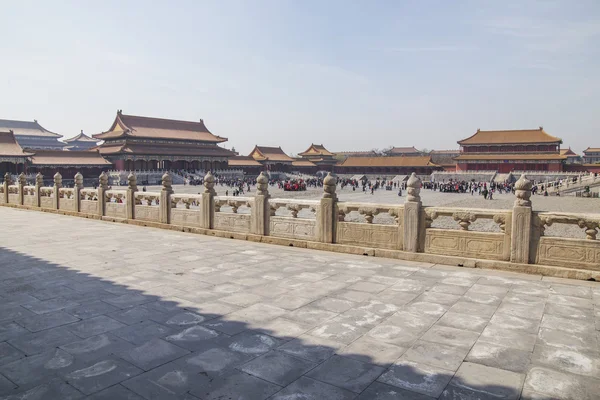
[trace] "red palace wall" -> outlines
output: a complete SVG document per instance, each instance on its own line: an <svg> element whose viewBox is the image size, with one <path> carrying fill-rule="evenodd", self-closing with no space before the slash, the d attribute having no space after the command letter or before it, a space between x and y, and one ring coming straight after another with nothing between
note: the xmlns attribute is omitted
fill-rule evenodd
<svg viewBox="0 0 600 400"><path fill-rule="evenodd" d="M115 160L113 163L115 167L116 170L121 171L125 170L125 160Z"/></svg>
<svg viewBox="0 0 600 400"><path fill-rule="evenodd" d="M458 171L497 171L500 173L508 173L512 171L520 171L524 170L531 171L547 171L558 172L562 171L562 164L558 163L539 163L535 164L525 163L495 163L490 162L486 163L458 163L456 169Z"/></svg>

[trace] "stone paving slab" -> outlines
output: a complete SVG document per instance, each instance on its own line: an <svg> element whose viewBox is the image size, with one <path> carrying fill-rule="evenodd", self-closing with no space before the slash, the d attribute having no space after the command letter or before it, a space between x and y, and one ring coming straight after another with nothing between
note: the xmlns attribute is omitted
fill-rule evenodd
<svg viewBox="0 0 600 400"><path fill-rule="evenodd" d="M0 399L207 399L357 399L364 400L419 399L597 399L600 392L600 284L595 283L404 261L320 252L224 239L40 213L0 208L3 226L0 241Z"/></svg>

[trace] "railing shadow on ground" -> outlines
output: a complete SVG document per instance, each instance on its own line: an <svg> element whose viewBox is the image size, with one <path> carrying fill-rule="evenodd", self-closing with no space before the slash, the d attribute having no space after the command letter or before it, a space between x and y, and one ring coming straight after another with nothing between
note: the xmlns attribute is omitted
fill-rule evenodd
<svg viewBox="0 0 600 400"><path fill-rule="evenodd" d="M362 399L428 399L425 393L442 398L518 398L522 387L511 382L507 385L481 385L466 369L458 374L433 366L427 372L408 363L389 366L401 353L391 354L393 346L382 353L389 362L380 362L364 352L356 352L327 344L328 340L312 343L302 338L302 334L312 329L309 325L282 318L273 325L275 307L258 307L244 315L227 312L240 308L211 300L201 292L170 291L188 299L174 300L173 295L160 295L163 288L157 278L143 268L131 277L129 285L148 286L143 290L114 282L124 278L118 274L119 267L100 262L90 269L119 278L101 277L0 246L0 292L2 303L0 308L0 396L11 399L76 399L88 396L92 399ZM191 279L188 288L209 288L213 282ZM198 267L210 271L217 261L197 259ZM170 274L183 274L176 269L165 268L164 278L167 283ZM536 399L555 398L537 395ZM240 265L241 270L252 265Z"/></svg>

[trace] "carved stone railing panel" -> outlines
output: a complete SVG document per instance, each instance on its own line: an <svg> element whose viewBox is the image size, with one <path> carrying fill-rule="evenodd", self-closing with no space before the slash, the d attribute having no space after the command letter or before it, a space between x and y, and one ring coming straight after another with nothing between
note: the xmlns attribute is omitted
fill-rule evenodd
<svg viewBox="0 0 600 400"><path fill-rule="evenodd" d="M59 198L62 199L74 199L75 195L75 190L72 188L59 188Z"/></svg>
<svg viewBox="0 0 600 400"><path fill-rule="evenodd" d="M201 211L199 207L192 207L188 209L184 208L173 208L171 212L171 224L175 225L184 226L196 227L201 226Z"/></svg>
<svg viewBox="0 0 600 400"><path fill-rule="evenodd" d="M600 214L587 214L565 213L541 212L534 213L535 225L539 231L539 236L557 236L562 237L579 236L579 235L567 234L567 231L575 231L577 227L583 230L583 234L587 240L594 241L598 239L598 233L600 229ZM568 225L574 227L570 229L562 227L554 233L548 228L553 227L559 224Z"/></svg>
<svg viewBox="0 0 600 400"><path fill-rule="evenodd" d="M179 208L180 209L199 209L201 205L202 199L202 195L187 195L183 194L179 195L174 193L171 197L172 208L175 209Z"/></svg>
<svg viewBox="0 0 600 400"><path fill-rule="evenodd" d="M17 185L9 185L8 188L8 200L9 204L18 204L20 203L19 190L19 186Z"/></svg>
<svg viewBox="0 0 600 400"><path fill-rule="evenodd" d="M362 222L369 224L398 224L399 220L399 215L401 215L403 209L403 205L393 204L374 204L362 203L340 202L338 205L338 221L343 222L359 223Z"/></svg>
<svg viewBox="0 0 600 400"><path fill-rule="evenodd" d="M134 199L136 206L139 205L153 207L158 207L160 200L160 192L136 192L134 195ZM137 213L136 218L137 220Z"/></svg>
<svg viewBox="0 0 600 400"><path fill-rule="evenodd" d="M348 222L344 222L338 221L336 233L336 243L386 249L402 249L401 236L399 225L384 225L364 223Z"/></svg>
<svg viewBox="0 0 600 400"><path fill-rule="evenodd" d="M135 204L135 220L141 220L153 222L160 222L160 208L155 205L143 205Z"/></svg>
<svg viewBox="0 0 600 400"><path fill-rule="evenodd" d="M106 203L105 206L105 215L109 217L122 218L124 219L127 218L127 204L123 203L116 203L112 202L110 203Z"/></svg>
<svg viewBox="0 0 600 400"><path fill-rule="evenodd" d="M98 212L99 202L96 200L80 200L80 211L81 213L92 214L97 214Z"/></svg>
<svg viewBox="0 0 600 400"><path fill-rule="evenodd" d="M107 204L112 203L125 203L127 198L127 191L125 190L107 190L109 191L105 191L105 196L106 202Z"/></svg>
<svg viewBox="0 0 600 400"><path fill-rule="evenodd" d="M37 202L36 187L34 186L24 186L23 189L24 196L23 199L24 205L33 206L37 206Z"/></svg>
<svg viewBox="0 0 600 400"><path fill-rule="evenodd" d="M214 228L218 230L233 232L249 233L251 229L251 216L247 214L240 214L217 212L214 218Z"/></svg>
<svg viewBox="0 0 600 400"><path fill-rule="evenodd" d="M77 211L77 203L75 197L75 189L71 188L59 188L59 209L69 211Z"/></svg>
<svg viewBox="0 0 600 400"><path fill-rule="evenodd" d="M439 229L487 232L505 232L506 224L509 219L510 210L478 209L466 209L439 207L425 207L423 211L425 218L425 227Z"/></svg>
<svg viewBox="0 0 600 400"><path fill-rule="evenodd" d="M54 193L54 188L52 187L42 187L39 189L40 193L40 206L43 208L54 208L54 199L53 201Z"/></svg>
<svg viewBox="0 0 600 400"><path fill-rule="evenodd" d="M250 214L253 202L253 198L249 197L225 196L218 196L214 198L215 208L215 213Z"/></svg>
<svg viewBox="0 0 600 400"><path fill-rule="evenodd" d="M92 201L97 202L98 200L98 191L95 189L83 189L81 190L80 191L80 200L85 201Z"/></svg>
<svg viewBox="0 0 600 400"><path fill-rule="evenodd" d="M600 241L596 240L578 239L551 237L541 237L538 245L537 256L535 262L539 264L563 267L571 268L575 267L587 269L600 270Z"/></svg>
<svg viewBox="0 0 600 400"><path fill-rule="evenodd" d="M284 199L277 198L269 200L269 207L271 216L286 217L292 218L316 220L318 209L320 204L318 200L285 199Z"/></svg>
<svg viewBox="0 0 600 400"><path fill-rule="evenodd" d="M460 230L451 230L430 228L426 230L425 243L425 253L457 256L498 260L508 260L508 255L505 250L505 234L499 233L479 232Z"/></svg>
<svg viewBox="0 0 600 400"><path fill-rule="evenodd" d="M104 215L108 217L119 218L126 219L128 214L127 210L129 201L128 196L128 190L106 190L104 193Z"/></svg>
<svg viewBox="0 0 600 400"><path fill-rule="evenodd" d="M316 222L316 220L301 218L288 217L272 216L270 219L270 236L315 241L318 237Z"/></svg>
<svg viewBox="0 0 600 400"><path fill-rule="evenodd" d="M98 199L98 193L97 189L84 189L86 188L80 190L80 212L88 214L98 214L98 209L100 205Z"/></svg>

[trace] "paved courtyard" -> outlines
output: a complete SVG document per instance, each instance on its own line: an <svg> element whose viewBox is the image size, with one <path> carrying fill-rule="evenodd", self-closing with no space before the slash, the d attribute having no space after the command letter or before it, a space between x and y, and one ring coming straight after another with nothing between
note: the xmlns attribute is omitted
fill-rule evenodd
<svg viewBox="0 0 600 400"><path fill-rule="evenodd" d="M600 395L600 284L507 273L322 252L239 241L0 207L0 399L45 399L289 399L342 400L349 399L598 399Z"/></svg>

